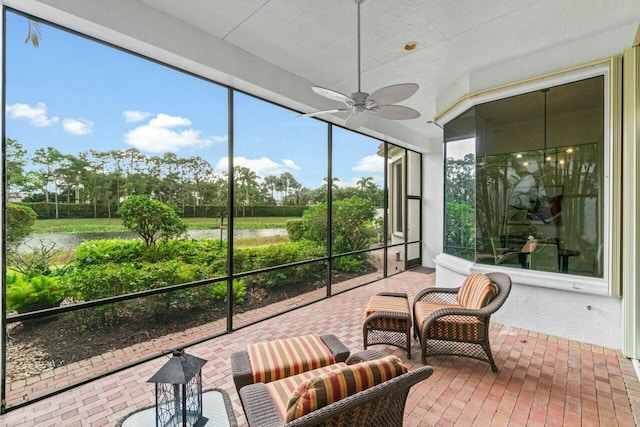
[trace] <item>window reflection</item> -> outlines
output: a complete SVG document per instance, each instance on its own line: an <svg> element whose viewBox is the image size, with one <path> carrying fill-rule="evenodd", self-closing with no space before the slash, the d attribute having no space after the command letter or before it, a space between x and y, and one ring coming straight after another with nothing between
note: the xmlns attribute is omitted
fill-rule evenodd
<svg viewBox="0 0 640 427"><path fill-rule="evenodd" d="M604 159L604 77L589 79L476 106L444 127L447 146L446 252L482 263L601 277L603 233L602 214L602 167ZM474 182L475 197L464 197L469 191L469 182ZM475 162L468 145L475 143ZM461 152L457 157L449 156L449 152ZM475 254L471 249L475 237Z"/></svg>

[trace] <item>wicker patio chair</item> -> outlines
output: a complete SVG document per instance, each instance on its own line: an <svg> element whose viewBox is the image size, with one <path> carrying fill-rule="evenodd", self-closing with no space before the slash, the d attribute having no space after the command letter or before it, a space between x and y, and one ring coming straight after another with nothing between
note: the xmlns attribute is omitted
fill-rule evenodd
<svg viewBox="0 0 640 427"><path fill-rule="evenodd" d="M339 427L402 427L405 404L410 388L417 383L426 379L434 372L430 366L424 366L391 379L306 414L287 423L280 416L266 384L258 383L243 387L239 392L249 426L256 427L332 426ZM385 355L375 350L364 350L350 356L347 363L351 364L358 361L365 361L380 358Z"/></svg>
<svg viewBox="0 0 640 427"><path fill-rule="evenodd" d="M503 273L490 273L485 275L476 273L469 276L460 288L445 288L439 287L427 288L418 293L413 302L414 328L414 337L418 338L421 344L422 362L426 364L426 357L437 355L457 355L475 358L489 363L494 373L498 370L492 354L489 339L489 326L490 316L502 306L510 292L512 283L510 277Z"/></svg>

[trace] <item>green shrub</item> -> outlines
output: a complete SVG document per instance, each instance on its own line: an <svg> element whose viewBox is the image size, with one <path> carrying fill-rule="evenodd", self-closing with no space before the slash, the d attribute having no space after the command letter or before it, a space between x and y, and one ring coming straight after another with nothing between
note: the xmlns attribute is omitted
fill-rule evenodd
<svg viewBox="0 0 640 427"><path fill-rule="evenodd" d="M371 201L357 197L353 197L346 199L334 202L332 215L333 253L342 253L360 249L364 249L368 247L372 236L372 225L375 215L375 208Z"/></svg>
<svg viewBox="0 0 640 427"><path fill-rule="evenodd" d="M105 239L103 240L91 240L82 242L76 249L76 260L80 265L132 262L140 259L144 253L145 249L143 242L136 240L112 239Z"/></svg>
<svg viewBox="0 0 640 427"><path fill-rule="evenodd" d="M345 272L354 273L363 272L365 265L365 261L362 257L355 255L349 255L333 259L332 264L332 268L341 271Z"/></svg>
<svg viewBox="0 0 640 427"><path fill-rule="evenodd" d="M198 264L188 264L178 260L170 260L155 263L143 262L110 263L91 265L84 265L65 275L63 279L69 290L70 295L79 301L88 301L151 289L192 282L215 276L211 271L210 267ZM137 311L155 318L161 318L171 309L176 308L182 310L186 310L195 306L206 305L209 296L199 287L193 287L147 298L125 304L112 304L108 306L95 308L92 312L105 324L116 324L119 318Z"/></svg>
<svg viewBox="0 0 640 427"><path fill-rule="evenodd" d="M68 285L76 299L82 301L90 301L96 299L120 295L134 292L201 280L210 274L209 269L205 266L197 264L189 264L176 260L151 263L146 262L124 263L113 263L98 265L86 265L64 276L64 280Z"/></svg>
<svg viewBox="0 0 640 427"><path fill-rule="evenodd" d="M218 265L217 271L224 273L226 268L226 241L221 242L217 240L203 238L205 239L179 240L170 240L164 245L153 248L148 248L139 240L110 239L87 241L83 242L76 250L76 259L80 266L95 264L131 262L141 261L156 262L171 260L180 260L189 264Z"/></svg>
<svg viewBox="0 0 640 427"><path fill-rule="evenodd" d="M286 227L288 235L290 241L293 242L301 240L304 236L304 222L300 219L295 219L293 220L288 220L286 223Z"/></svg>
<svg viewBox="0 0 640 427"><path fill-rule="evenodd" d="M327 239L327 205L325 201L324 203L318 203L308 207L304 212L303 217L304 238L317 243L326 245Z"/></svg>
<svg viewBox="0 0 640 427"><path fill-rule="evenodd" d="M186 263L210 265L222 263L219 271L223 274L226 270L227 242L214 239L202 238L204 239L178 240L169 240L167 244L157 248L157 259L161 261L166 260L179 259Z"/></svg>
<svg viewBox="0 0 640 427"><path fill-rule="evenodd" d="M33 227L37 216L34 210L29 207L19 205L12 203L7 203L6 208L6 241L7 249L11 251L26 237L33 231Z"/></svg>
<svg viewBox="0 0 640 427"><path fill-rule="evenodd" d="M8 274L7 279L6 297L7 305L7 312L19 311L18 312L39 310L54 307L60 304L65 296L65 288L59 281L57 277L39 276L28 278L24 276L16 274Z"/></svg>
<svg viewBox="0 0 640 427"><path fill-rule="evenodd" d="M295 242L282 243L266 246L237 249L234 253L234 269L235 273L250 271L322 257L326 255L324 247L308 240L303 240ZM293 283L304 278L308 280L315 275L320 274L324 271L324 264L311 263L286 269L262 273L252 276L251 280L254 285L268 289Z"/></svg>
<svg viewBox="0 0 640 427"><path fill-rule="evenodd" d="M336 254L345 253L368 248L375 234L373 223L375 215L375 209L371 201L357 197L353 197L333 202L332 222L332 231L333 241L332 252ZM326 244L327 234L327 203L321 203L309 207L304 213L303 218L304 238L322 244Z"/></svg>
<svg viewBox="0 0 640 427"><path fill-rule="evenodd" d="M155 245L156 240L166 241L173 237L179 237L185 233L187 227L185 222L179 217L174 209L167 205L157 200L153 200L145 195L135 195L127 198L121 205L118 211L118 215L122 218L123 223L126 228L139 234L147 247Z"/></svg>
<svg viewBox="0 0 640 427"><path fill-rule="evenodd" d="M246 295L246 288L244 280L240 279L233 279L233 293L234 303L238 304L243 303ZM211 287L211 296L214 300L227 301L227 281L223 282L219 282Z"/></svg>
<svg viewBox="0 0 640 427"><path fill-rule="evenodd" d="M326 256L325 248L313 242L302 240L297 242L278 243L271 245L236 249L234 252L234 271L237 273L261 269Z"/></svg>

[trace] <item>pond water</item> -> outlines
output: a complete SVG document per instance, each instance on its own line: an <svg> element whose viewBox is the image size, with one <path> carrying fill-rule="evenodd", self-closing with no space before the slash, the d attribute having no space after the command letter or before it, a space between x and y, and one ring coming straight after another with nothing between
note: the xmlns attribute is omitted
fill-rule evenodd
<svg viewBox="0 0 640 427"><path fill-rule="evenodd" d="M33 235L29 236L22 242L18 248L18 252L32 252L34 248L44 247L49 248L55 245L55 250L74 250L84 241L88 240L111 239L124 239L128 240L139 239L138 234L131 232L104 232L100 233L52 233ZM234 234L234 239L280 236L287 235L286 229L253 229L251 230L236 230ZM219 230L191 230L187 232L188 238L195 239L204 238L221 239L221 231ZM222 230L222 239L226 240L227 236L227 230Z"/></svg>

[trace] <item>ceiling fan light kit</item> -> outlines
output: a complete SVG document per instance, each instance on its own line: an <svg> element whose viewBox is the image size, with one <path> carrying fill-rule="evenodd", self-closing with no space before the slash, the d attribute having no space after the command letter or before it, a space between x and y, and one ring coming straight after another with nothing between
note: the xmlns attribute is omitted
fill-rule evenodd
<svg viewBox="0 0 640 427"><path fill-rule="evenodd" d="M348 128L355 129L363 125L369 116L373 115L392 120L405 120L419 118L421 113L411 108L394 104L405 100L417 92L419 86L414 83L406 83L387 86L379 89L370 94L361 90L360 19L360 7L364 0L354 0L357 6L357 69L358 86L357 91L349 96L324 87L312 86L312 90L319 95L332 100L344 103L345 107L313 112L299 115L302 117L312 117L343 112L351 112L345 123Z"/></svg>

